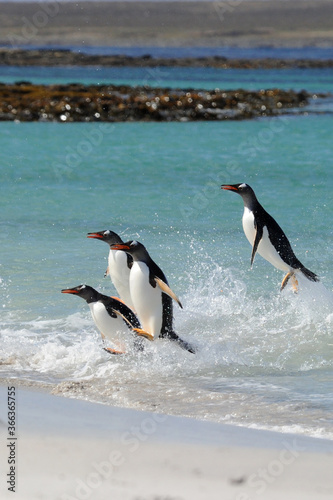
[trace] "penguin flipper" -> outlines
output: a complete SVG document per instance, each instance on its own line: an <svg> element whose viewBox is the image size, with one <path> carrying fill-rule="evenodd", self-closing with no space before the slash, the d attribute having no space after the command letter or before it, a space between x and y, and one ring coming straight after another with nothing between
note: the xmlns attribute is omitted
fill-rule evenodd
<svg viewBox="0 0 333 500"><path fill-rule="evenodd" d="M251 257L251 267L253 264L254 259L258 248L258 246L262 238L263 234L263 227L257 224L256 227L256 234L255 239L253 245Z"/></svg>
<svg viewBox="0 0 333 500"><path fill-rule="evenodd" d="M142 336L153 342L154 336L149 333L145 331L141 328L140 323L136 316L130 308L120 299L115 297L110 297L117 301L117 305L118 309L116 309L111 306L108 310L111 309L112 313L121 317L124 321L130 330L131 330L139 336Z"/></svg>
<svg viewBox="0 0 333 500"><path fill-rule="evenodd" d="M156 276L154 278L156 283L157 283L161 290L168 295L177 302L180 307L183 308L183 307L180 301L176 295L165 282Z"/></svg>
<svg viewBox="0 0 333 500"><path fill-rule="evenodd" d="M123 318L126 323L128 327L132 328L132 325L129 319L123 314L120 311L113 309L113 312L117 315Z"/></svg>
<svg viewBox="0 0 333 500"><path fill-rule="evenodd" d="M106 309L110 316L115 318L118 315L122 316L128 327L132 329L134 328L141 327L138 319L132 310L120 299L116 297L110 297L109 303L104 304Z"/></svg>

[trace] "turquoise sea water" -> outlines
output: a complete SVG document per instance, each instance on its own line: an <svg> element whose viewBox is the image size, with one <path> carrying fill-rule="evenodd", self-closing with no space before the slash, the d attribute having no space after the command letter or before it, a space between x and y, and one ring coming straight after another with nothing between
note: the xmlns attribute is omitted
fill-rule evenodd
<svg viewBox="0 0 333 500"><path fill-rule="evenodd" d="M1 250L0 283L2 310L0 324L0 374L48 387L56 393L107 403L258 427L271 428L333 438L333 334L333 245L332 114L326 113L237 122L80 124L40 123L0 123L1 217ZM184 306L183 311L175 306L175 330L199 347L195 357L167 342L148 343L144 353L112 358L101 349L101 340L93 324L86 303L75 297L61 295L60 289L86 283L108 294L115 294L109 278L103 278L108 250L106 244L86 238L86 233L110 228L126 239L140 239L164 271ZM254 188L260 201L285 230L299 259L321 277L321 283L314 284L300 277L298 295L289 288L280 294L279 289L283 274L258 256L250 270L251 249L244 235L241 224L243 205L240 196L220 190L220 184L245 181Z"/></svg>
<svg viewBox="0 0 333 500"><path fill-rule="evenodd" d="M252 70L234 69L226 70L214 68L192 68L170 67L143 68L137 67L112 67L108 68L94 67L62 67L56 68L34 67L27 67L22 72L22 67L0 66L0 82L11 83L23 79L38 84L66 83L77 82L88 84L106 84L111 82L115 84L142 85L148 85L154 87L186 88L191 87L209 89L220 88L226 90L230 89L243 88L250 90L259 90L263 88L275 88L300 90L305 89L310 92L332 92L333 84L333 72L331 68L315 69L303 69L299 68L279 70Z"/></svg>

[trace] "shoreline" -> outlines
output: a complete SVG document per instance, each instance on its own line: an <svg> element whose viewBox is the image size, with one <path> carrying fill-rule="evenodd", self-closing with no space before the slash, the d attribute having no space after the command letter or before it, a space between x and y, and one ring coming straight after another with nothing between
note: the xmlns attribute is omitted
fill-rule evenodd
<svg viewBox="0 0 333 500"><path fill-rule="evenodd" d="M141 414L148 413L159 413L154 409L156 405L143 404L138 405L128 404L126 405L110 400L95 398L91 394L80 391L82 384L78 381L63 381L59 383L25 379L4 377L0 377L0 396L3 389L12 384L21 391L37 393L63 399L78 401L104 407L111 407L117 410L123 410L131 412L137 412ZM333 432L324 433L311 431L306 427L299 426L294 422L291 426L279 425L275 424L269 425L263 425L259 423L245 423L241 421L222 421L209 417L200 415L194 416L190 414L171 411L170 410L163 413L171 417L185 419L204 424L222 426L229 429L233 428L265 433L275 434L281 437L285 435L291 435L302 438L323 442L332 443L332 454L333 452ZM0 406L0 426L1 424L1 404Z"/></svg>
<svg viewBox="0 0 333 500"><path fill-rule="evenodd" d="M0 66L15 66L20 67L33 66L56 67L74 66L85 67L94 67L98 66L107 67L145 67L149 68L162 67L189 67L204 68L208 67L220 69L272 69L311 68L333 68L333 58L320 60L312 59L302 59L262 58L258 59L242 58L229 58L221 56L193 57L153 57L149 52L142 56L114 55L108 55L88 54L84 52L77 52L67 49L34 49L0 48Z"/></svg>
<svg viewBox="0 0 333 500"><path fill-rule="evenodd" d="M228 46L249 47L269 46L274 47L333 47L333 33L331 25L332 7L330 0L305 0L293 2L278 0L271 2L249 0L245 2L205 2L201 1L127 2L116 1L112 2L52 2L48 3L28 2L2 2L2 15L0 22L0 45L18 46L22 45L96 46L188 46L224 47Z"/></svg>
<svg viewBox="0 0 333 500"><path fill-rule="evenodd" d="M228 498L250 499L264 493L266 500L292 496L293 500L331 499L333 480L331 472L333 463L332 441L296 435L244 428L226 424L219 424L186 418L114 407L51 395L37 390L30 390L17 386L16 391L17 415L17 454L16 499L25 500L42 496L46 499L103 498L111 497L116 500L152 499L165 497L186 500L196 500ZM0 386L1 408L1 427L5 435L7 387ZM6 497L11 498L3 479L0 488ZM1 452L2 466L9 468L5 461L6 453Z"/></svg>

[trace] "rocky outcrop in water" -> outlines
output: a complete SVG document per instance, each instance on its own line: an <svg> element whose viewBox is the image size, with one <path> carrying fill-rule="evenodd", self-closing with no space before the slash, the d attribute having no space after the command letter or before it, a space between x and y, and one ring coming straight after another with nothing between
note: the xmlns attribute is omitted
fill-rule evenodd
<svg viewBox="0 0 333 500"><path fill-rule="evenodd" d="M263 58L259 59L231 59L221 56L197 57L165 58L161 58L153 57L147 53L146 55L135 57L124 55L100 55L90 54L63 49L14 49L0 48L0 65L19 66L100 66L104 67L121 66L150 67L211 67L225 69L239 68L242 69L274 69L299 68L318 68L333 67L333 60L297 59Z"/></svg>
<svg viewBox="0 0 333 500"><path fill-rule="evenodd" d="M0 120L78 122L101 121L109 122L140 121L175 121L247 119L280 114L292 108L303 108L308 102L310 96L306 91L299 92L276 89L253 91L248 91L240 89L235 91L155 88L145 86L139 87L108 85L85 85L79 84L57 85L35 85L28 82L18 82L14 84L0 84Z"/></svg>

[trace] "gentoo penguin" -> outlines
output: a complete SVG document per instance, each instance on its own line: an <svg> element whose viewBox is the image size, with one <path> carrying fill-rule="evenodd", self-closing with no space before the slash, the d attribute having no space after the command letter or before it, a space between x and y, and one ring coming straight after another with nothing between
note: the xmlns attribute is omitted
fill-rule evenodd
<svg viewBox="0 0 333 500"><path fill-rule="evenodd" d="M136 241L129 241L122 244L115 244L111 246L112 249L125 251L133 257L133 265L130 272L130 290L133 303L144 331L148 332L155 338L167 338L176 342L183 348L192 353L195 352L194 348L188 343L179 338L173 329L173 309L172 298L182 307L179 300L169 287L167 280L163 272L151 258L144 245Z"/></svg>
<svg viewBox="0 0 333 500"><path fill-rule="evenodd" d="M130 309L134 310L134 308L129 289L129 277L130 271L133 261L132 257L124 252L110 249L112 244L123 243L122 239L114 232L109 230L97 232L87 234L87 238L98 239L107 243L110 247L108 259L108 266L105 275L109 274L112 282L114 285L120 297Z"/></svg>
<svg viewBox="0 0 333 500"><path fill-rule="evenodd" d="M230 190L241 195L244 203L244 211L242 221L245 234L252 247L251 264L252 266L256 251L274 266L283 271L287 272L281 284L282 291L292 276L294 288L297 290L297 280L295 276L296 271L300 271L311 281L319 281L317 275L308 269L298 260L293 251L289 241L281 228L273 218L269 215L258 201L253 189L248 185L244 183L229 185L222 184L221 189Z"/></svg>
<svg viewBox="0 0 333 500"><path fill-rule="evenodd" d="M75 294L86 300L90 308L91 314L96 325L102 336L102 338L111 341L115 348L103 348L113 354L123 354L125 351L123 346L124 342L129 339L129 333L132 332L137 335L145 337L153 341L153 337L148 333L142 330L138 319L131 309L126 306L122 301L116 298L107 296L100 293L90 286L86 285L82 285L75 287L61 290L62 293ZM136 347L140 348L141 344L135 343Z"/></svg>

